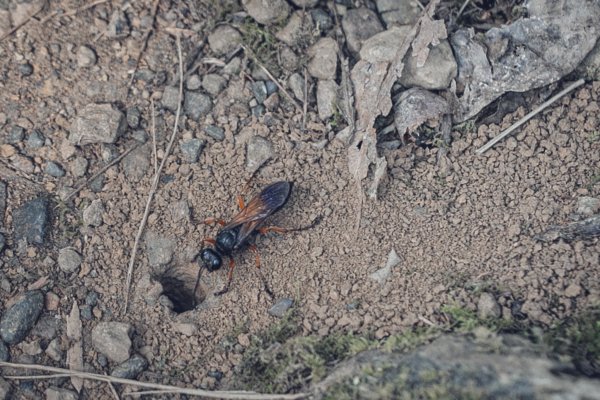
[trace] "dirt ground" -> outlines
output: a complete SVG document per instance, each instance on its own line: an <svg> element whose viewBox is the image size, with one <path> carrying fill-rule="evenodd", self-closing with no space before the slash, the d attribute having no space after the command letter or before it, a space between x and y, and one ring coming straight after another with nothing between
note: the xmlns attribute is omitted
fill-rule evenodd
<svg viewBox="0 0 600 400"><path fill-rule="evenodd" d="M44 309L42 318L59 319L59 336L64 335L65 321L74 301L82 304L91 289L100 295L91 320L84 320L84 360L89 369L102 374L110 369L100 365L89 334L99 321L127 321L135 326L134 349L150 360L149 368L138 379L178 385L219 388L216 370L230 378L252 336L279 320L266 312L280 298L292 298L302 318L303 334L327 335L333 332L371 333L376 339L427 323L445 324L444 304L474 309L482 291L496 295L504 318L525 318L534 323L549 326L600 300L600 240L542 243L532 238L550 226L574 221L577 199L584 196L600 197L599 81L589 83L556 103L481 157L473 151L531 110L521 109L505 117L500 125L464 126L453 131L445 176L437 161L437 148L422 148L412 144L393 150L381 149L389 164L389 178L382 184L379 200L363 203L359 230L355 230L360 201L348 171L345 145L333 139L323 148L314 144L330 133L313 111L307 116L312 132L302 132L302 114L286 106L257 118L222 106L232 96L251 99L246 77L232 77L228 89L215 100L212 123L226 130L222 143L209 138L197 164L183 162L178 144L182 138L202 137L203 124L184 117L152 206L146 231L174 241L175 255L169 266L188 269L192 277L196 267L192 262L204 238L218 231L199 222L211 216L227 219L238 210L235 199L249 175L245 168L247 140L256 135L267 138L274 144L274 156L253 181L251 193L276 179L294 182L290 202L270 221L285 227L302 226L322 216L315 228L285 236L269 235L258 239L264 274L274 292L275 300L265 293L251 253L240 253L231 290L220 298L211 295L226 283L226 270L203 274L202 290L207 299L195 310L176 314L162 304L159 287L150 277L160 269L150 266L143 240L135 266L129 311L123 313L124 284L129 258L154 174L150 166L138 182L127 177L120 164L108 170L100 192L86 188L66 204L59 198L83 180L69 173L58 179L41 172L49 159L67 167L73 156L65 148L70 125L80 109L90 102L116 102L124 108L137 105L145 121L151 121L150 97L158 99L166 84L177 84L177 53L174 38L160 29L150 40L140 68L167 71L167 82L157 85L137 80L126 98L128 82L142 39L139 33L117 42L103 37L103 17L116 5L102 4L73 18L56 18L44 23L33 21L0 43L0 110L6 117L0 126L5 136L12 124L40 130L51 143L37 150L19 148L35 160L36 172L27 176L2 162L2 180L8 183L8 206L3 226L9 245L2 255L2 278L10 282L10 290L0 290L0 301L4 304L41 277L50 277L44 289L60 298L57 310ZM13 248L10 239L13 210L30 198L45 193L53 200L53 222L47 242L41 247ZM81 270L71 275L60 270L54 261L62 247L73 246L84 256ZM95 199L103 200L105 222L97 228L81 226L81 210ZM174 112L159 111L157 127L159 158L163 155L174 120ZM104 165L99 144L76 147L74 152L90 161L86 179ZM383 267L392 248L402 259L382 286L368 276ZM92 45L99 59L91 68L78 68L75 50L83 44ZM150 15L150 5L134 2L128 10L133 28ZM115 145L120 154L136 143L128 131ZM158 14L168 22L177 20L178 8L162 6ZM199 46L196 35L183 40L184 59ZM189 220L173 211L183 200L192 211ZM66 366L41 354L34 359L39 364ZM18 67L27 59L35 72L23 77ZM103 395L111 395L103 384L85 383ZM199 8L182 19L211 16ZM11 359L19 360L20 347L11 348ZM138 151L151 152L151 141ZM213 67L201 65L202 73ZM49 384L39 381L36 388Z"/></svg>

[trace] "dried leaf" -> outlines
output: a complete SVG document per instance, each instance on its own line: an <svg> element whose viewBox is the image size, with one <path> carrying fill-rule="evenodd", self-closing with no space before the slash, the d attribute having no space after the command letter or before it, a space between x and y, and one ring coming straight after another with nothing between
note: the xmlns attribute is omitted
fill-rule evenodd
<svg viewBox="0 0 600 400"><path fill-rule="evenodd" d="M433 20L432 18L434 9L430 9L432 14L425 13L421 19L419 32L412 43L412 57L417 58L417 66L422 67L425 63L429 54L429 45L436 46L440 44L440 40L448 38L445 24L443 20Z"/></svg>
<svg viewBox="0 0 600 400"><path fill-rule="evenodd" d="M67 353L67 364L70 370L83 371L83 354L81 338L82 338L82 323L80 317L80 311L76 301L74 301L72 309L67 319L67 327L66 331L67 336L71 341L71 345ZM71 377L71 382L75 389L79 392L81 391L83 384L83 379L78 377Z"/></svg>
<svg viewBox="0 0 600 400"><path fill-rule="evenodd" d="M79 371L83 371L83 362L82 345L81 340L73 343L67 352L67 364L70 370ZM79 377L71 376L71 383L78 393L81 391L83 384L83 379Z"/></svg>
<svg viewBox="0 0 600 400"><path fill-rule="evenodd" d="M77 341L81 340L82 334L82 323L80 317L80 311L76 301L73 304L72 310L67 318L67 337L73 341Z"/></svg>
<svg viewBox="0 0 600 400"><path fill-rule="evenodd" d="M392 63L384 62L371 63L364 60L359 61L351 71L351 79L354 86L355 97L356 119L356 133L353 141L348 150L348 160L349 170L355 180L359 183L368 176L369 168L372 164L376 165L374 177L369 187L369 196L376 197L377 187L385 175L386 169L386 162L378 157L376 148L377 140L374 124L377 116L389 114L392 107L391 90L393 85L401 75L404 65L402 61L407 53L413 41L418 39L419 47L417 53L422 53L421 49L439 37L439 25L431 20L436 7L440 0L432 0L427 6L424 14L406 36L398 50ZM425 37L415 39L418 31Z"/></svg>

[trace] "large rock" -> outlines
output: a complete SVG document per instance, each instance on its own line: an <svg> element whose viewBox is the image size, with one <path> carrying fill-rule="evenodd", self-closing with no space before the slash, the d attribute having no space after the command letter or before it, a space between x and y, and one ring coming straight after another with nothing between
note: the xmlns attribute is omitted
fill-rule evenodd
<svg viewBox="0 0 600 400"><path fill-rule="evenodd" d="M411 26L398 27L394 26L385 31L379 33L371 37L364 42L360 50L360 59L373 63L382 62L391 62L395 59L396 53L404 40L411 30Z"/></svg>
<svg viewBox="0 0 600 400"><path fill-rule="evenodd" d="M308 69L309 74L314 77L320 79L334 79L336 74L338 46L336 41L331 38L322 38L310 48L308 50L308 54L310 58Z"/></svg>
<svg viewBox="0 0 600 400"><path fill-rule="evenodd" d="M110 104L89 104L79 113L71 127L69 139L72 143L82 145L93 143L114 143L127 127L126 115Z"/></svg>
<svg viewBox="0 0 600 400"><path fill-rule="evenodd" d="M376 2L377 8L381 16L387 27L394 25L413 25L416 21L422 12L416 1L410 0L377 0Z"/></svg>
<svg viewBox="0 0 600 400"><path fill-rule="evenodd" d="M133 331L133 327L129 323L111 322L101 322L92 329L92 344L93 348L114 362L121 363L129 359L132 343L130 337Z"/></svg>
<svg viewBox="0 0 600 400"><path fill-rule="evenodd" d="M42 197L28 201L14 211L13 218L13 225L15 241L18 243L24 240L30 244L43 244L46 235L46 231L48 223L48 200Z"/></svg>
<svg viewBox="0 0 600 400"><path fill-rule="evenodd" d="M21 342L26 336L37 320L41 312L44 305L44 294L40 291L36 290L28 292L23 295L4 313L0 322L0 335L3 341L9 344L15 344Z"/></svg>
<svg viewBox="0 0 600 400"><path fill-rule="evenodd" d="M231 26L227 25L220 25L208 37L209 46L214 53L218 55L224 55L233 51L241 44L242 40L240 32Z"/></svg>
<svg viewBox="0 0 600 400"><path fill-rule="evenodd" d="M533 343L511 335L480 338L476 341L462 336L446 335L407 354L385 352L378 350L362 352L353 358L343 362L325 379L313 388L313 399L336 398L367 398L371 400L389 399L392 392L396 398L412 398L418 394L435 393L436 398L529 399L578 399L597 398L600 391L600 381L564 374L557 374L556 371L565 370L566 364L545 357Z"/></svg>

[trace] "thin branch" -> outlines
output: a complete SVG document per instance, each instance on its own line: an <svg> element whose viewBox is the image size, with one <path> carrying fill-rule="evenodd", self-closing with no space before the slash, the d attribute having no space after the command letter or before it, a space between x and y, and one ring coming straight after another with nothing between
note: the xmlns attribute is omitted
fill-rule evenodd
<svg viewBox="0 0 600 400"><path fill-rule="evenodd" d="M303 104L303 108L302 110L303 114L302 125L302 130L305 130L308 102L308 81L307 70L308 69L304 68L304 83Z"/></svg>
<svg viewBox="0 0 600 400"><path fill-rule="evenodd" d="M458 12L456 18L454 19L458 20L462 14L464 10L470 2L472 0L465 0Z"/></svg>
<svg viewBox="0 0 600 400"><path fill-rule="evenodd" d="M45 0L38 10L34 11L32 14L25 18L22 22L18 24L10 30L0 37L0 41L4 40L6 38L14 33L26 24L34 17L43 10L46 4Z"/></svg>
<svg viewBox="0 0 600 400"><path fill-rule="evenodd" d="M92 181L107 170L122 160L126 156L134 150L138 148L140 145L135 145L123 153L118 157L108 164L102 168L83 183L76 188L68 195L64 198L64 202L68 200L88 185Z"/></svg>
<svg viewBox="0 0 600 400"><path fill-rule="evenodd" d="M115 388L112 382L108 381L107 383L111 392L115 398L116 400L120 400L120 397Z"/></svg>
<svg viewBox="0 0 600 400"><path fill-rule="evenodd" d="M212 391L188 388L181 388L174 386L152 383L114 377L100 374L76 371L60 368L34 364L23 364L0 361L0 367L5 367L19 369L54 372L63 376L75 376L84 379L114 383L122 384L157 390L166 391L173 393L185 394L197 396L203 396L207 398L233 400L237 399L244 400L292 400L305 398L309 395L304 393L290 394L262 394L253 392L235 391ZM3 376L7 379L25 379L29 380L38 379L52 379L58 375L21 376Z"/></svg>
<svg viewBox="0 0 600 400"><path fill-rule="evenodd" d="M493 146L498 142L511 133L526 122L549 106L563 96L582 85L585 83L585 79L580 79L572 84L542 104L534 110L529 113L520 120L498 135L476 151L478 155L482 154Z"/></svg>
<svg viewBox="0 0 600 400"><path fill-rule="evenodd" d="M155 108L153 99L151 96L151 123L152 121L151 129L153 145L153 156L154 166L155 176L158 172L158 162L157 155L156 134Z"/></svg>
<svg viewBox="0 0 600 400"><path fill-rule="evenodd" d="M152 24L149 30L145 34L144 38L142 42L142 46L136 59L136 62L128 84L127 89L126 97L128 97L135 78L135 75L139 67L139 64L144 53L147 47L150 35L154 30L154 24L156 17L158 6L160 0L155 0L152 9Z"/></svg>
<svg viewBox="0 0 600 400"><path fill-rule="evenodd" d="M149 193L144 212L134 243L128 268L127 273L125 291L125 297L124 312L127 312L129 297L129 293L134 265L139 242L145 227L150 210L151 203L158 186L160 178L160 174L165 165L172 148L178 129L180 115L181 113L181 106L183 98L183 58L182 54L180 37L177 33L176 38L177 49L179 61L179 88L178 105L172 134L166 150L154 179Z"/></svg>
<svg viewBox="0 0 600 400"><path fill-rule="evenodd" d="M418 319L424 323L430 326L434 327L438 326L430 320L420 315L418 315Z"/></svg>
<svg viewBox="0 0 600 400"><path fill-rule="evenodd" d="M264 65L262 64L251 50L245 46L243 46L245 52L251 56L256 64L260 67L271 80L276 84L279 89L292 103L301 113L303 109L300 105L286 90Z"/></svg>

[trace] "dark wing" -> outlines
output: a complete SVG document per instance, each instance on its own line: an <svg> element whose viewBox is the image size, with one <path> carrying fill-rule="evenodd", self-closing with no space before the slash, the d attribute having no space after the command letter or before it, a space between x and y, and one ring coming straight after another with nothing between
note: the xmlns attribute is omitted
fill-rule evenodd
<svg viewBox="0 0 600 400"><path fill-rule="evenodd" d="M278 210L284 205L288 198L291 190L291 183L283 181L273 183L265 188L248 203L245 208L235 215L229 223L222 228L225 229L232 229L241 226L237 236L237 240L238 244L242 243L250 233L257 229L260 224L266 218Z"/></svg>

